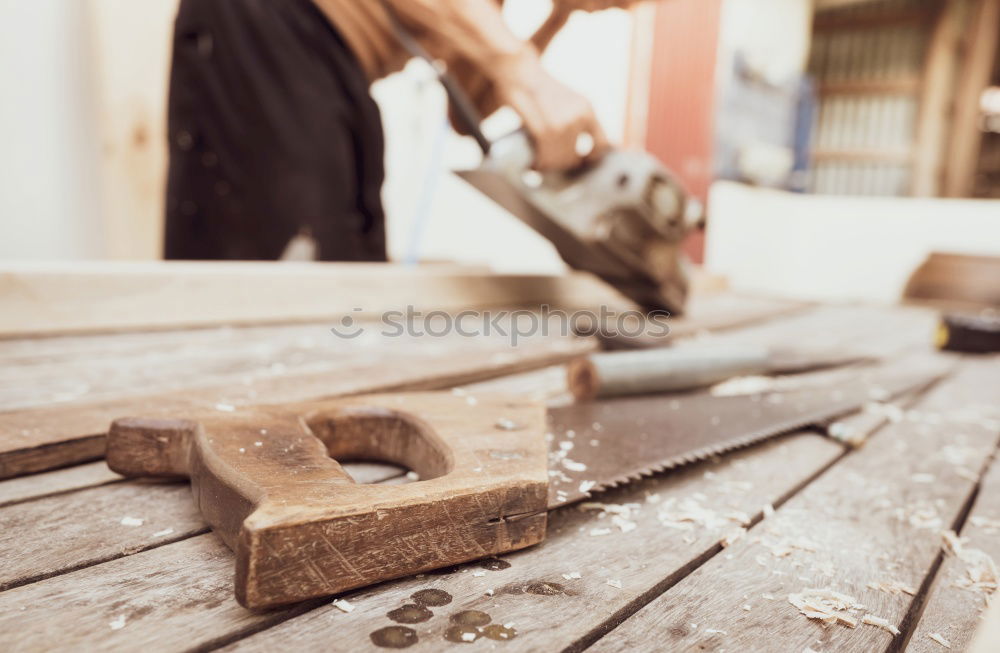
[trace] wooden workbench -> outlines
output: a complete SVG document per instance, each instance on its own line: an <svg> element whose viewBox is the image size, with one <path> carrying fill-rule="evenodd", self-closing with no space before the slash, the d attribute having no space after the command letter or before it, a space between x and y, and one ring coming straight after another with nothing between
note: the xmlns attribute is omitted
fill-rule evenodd
<svg viewBox="0 0 1000 653"><path fill-rule="evenodd" d="M986 600L986 590L963 588L969 564L943 552L941 532L950 529L970 538L966 546L1000 559L1000 467L991 465L1000 434L1000 359L960 359L951 375L902 405L879 405L843 421L868 437L865 446L853 450L811 428L603 494L598 499L635 526L614 528L608 509L570 507L550 513L548 540L539 546L495 559L396 581L329 599L256 615L238 606L232 595L233 555L204 525L185 484L122 480L100 461L101 432L92 425L160 402L177 410L201 402L247 402L392 389L462 387L470 393L505 389L558 403L567 401L559 362L596 346L590 340L555 335L532 337L513 349L501 338L389 339L373 336L344 341L329 336L329 320L293 324L0 339L0 493L0 650L328 650L361 651L408 643L410 650L599 651L667 650L796 651L947 650L936 637L960 651L967 646ZM850 344L890 357L929 346L935 315L924 309L770 304L722 296L698 301L691 317L677 324L675 336L708 338L721 342ZM889 625L826 625L802 615L787 599L805 588L829 588L849 595ZM375 463L348 466L359 482L405 483L404 470ZM33 442L33 425L60 424L62 436ZM461 632L475 632L476 642L462 642Z"/></svg>

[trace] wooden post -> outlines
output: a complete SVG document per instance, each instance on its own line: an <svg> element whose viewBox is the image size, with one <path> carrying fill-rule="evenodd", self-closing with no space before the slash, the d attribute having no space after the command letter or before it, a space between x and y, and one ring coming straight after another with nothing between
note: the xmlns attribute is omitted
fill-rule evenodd
<svg viewBox="0 0 1000 653"><path fill-rule="evenodd" d="M945 172L944 195L948 197L966 197L971 195L982 137L979 125L980 99L983 90L988 86L996 58L998 41L1000 37L1000 0L976 0L971 16L968 32L966 53L960 69L956 100L952 135Z"/></svg>
<svg viewBox="0 0 1000 653"><path fill-rule="evenodd" d="M967 3L960 1L947 1L942 3L936 18L929 45L923 73L915 151L912 195L919 197L933 197L938 195L941 187L943 160L947 144L948 118L956 76L956 65Z"/></svg>

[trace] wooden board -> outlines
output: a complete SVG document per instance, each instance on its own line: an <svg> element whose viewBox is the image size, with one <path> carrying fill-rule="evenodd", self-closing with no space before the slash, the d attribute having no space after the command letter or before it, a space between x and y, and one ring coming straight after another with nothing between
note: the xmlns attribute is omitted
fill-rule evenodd
<svg viewBox="0 0 1000 653"><path fill-rule="evenodd" d="M111 471L103 461L98 461L64 469L24 476L0 482L0 507L33 499L116 482L122 480L121 476Z"/></svg>
<svg viewBox="0 0 1000 653"><path fill-rule="evenodd" d="M598 651L644 650L652 647L742 650L802 650L873 651L899 645L888 631L865 624L853 629L840 625L825 626L800 614L787 597L806 588L828 588L848 594L867 606L866 611L854 613L859 621L866 612L885 619L905 635L913 626L915 599L904 592L896 594L867 588L869 583L898 581L920 593L933 571L940 547L940 530L960 521L976 483L961 466L950 463L941 453L949 446L968 447L970 460L985 460L997 448L998 425L984 416L992 407L1000 368L992 361L967 365L960 373L931 390L910 420L888 426L874 436L864 449L849 455L740 540L652 602L593 647Z"/></svg>
<svg viewBox="0 0 1000 653"><path fill-rule="evenodd" d="M0 591L160 546L207 532L208 528L191 497L188 483L124 481L52 496L44 497L0 508L0 548L6 552L0 562ZM406 471L393 465L346 463L345 470L360 483L378 483L400 477Z"/></svg>
<svg viewBox="0 0 1000 653"><path fill-rule="evenodd" d="M339 263L181 262L76 262L68 263L6 263L0 266L0 294L4 297L5 309L0 316L0 336L187 327L202 325L269 323L326 319L359 313L370 316L414 306L421 310L457 310L488 306L537 306L541 304L588 309L604 304L620 307L627 306L619 295L589 275L572 274L561 276L497 274L481 268L446 265L409 266L397 264Z"/></svg>
<svg viewBox="0 0 1000 653"><path fill-rule="evenodd" d="M113 419L133 415L172 415L215 410L217 406L234 406L304 400L313 398L403 389L434 389L550 365L594 349L594 342L581 339L537 336L523 339L517 348L511 348L503 337L471 339L453 335L446 340L430 338L405 348L380 348L378 340L346 349L343 357L324 370L250 378L247 383L229 383L218 386L143 396L129 396L90 403L78 403L0 412L0 479L99 458L104 454L104 432Z"/></svg>
<svg viewBox="0 0 1000 653"><path fill-rule="evenodd" d="M940 635L950 643L953 651L968 650L988 603L983 592L961 587L968 577L966 563L952 555L945 555L943 562L935 577L934 584L927 596L919 621L906 650L916 652L941 653L945 650L940 643L930 638L931 633ZM995 458L981 482L971 511L957 530L963 538L968 538L967 546L984 552L995 561L1000 560L1000 465ZM953 454L961 459L963 451L956 449Z"/></svg>

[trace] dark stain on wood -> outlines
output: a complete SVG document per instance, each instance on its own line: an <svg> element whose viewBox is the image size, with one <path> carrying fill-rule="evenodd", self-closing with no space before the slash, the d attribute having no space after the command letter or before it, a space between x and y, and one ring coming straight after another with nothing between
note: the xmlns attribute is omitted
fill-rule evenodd
<svg viewBox="0 0 1000 653"><path fill-rule="evenodd" d="M411 646L419 641L416 631L414 629L402 626L389 626L376 630L369 635L371 640L377 647L400 649Z"/></svg>
<svg viewBox="0 0 1000 653"><path fill-rule="evenodd" d="M423 589L412 594L410 598L419 606L424 606L439 607L449 604L453 599L452 595L440 589Z"/></svg>
<svg viewBox="0 0 1000 653"><path fill-rule="evenodd" d="M424 622L428 620L433 616L433 612L427 608L416 604L404 604L404 605L388 612L387 617L393 621L400 623L411 624Z"/></svg>
<svg viewBox="0 0 1000 653"><path fill-rule="evenodd" d="M465 610L451 615L450 620L455 624L463 626L468 626L477 627L484 626L490 623L492 619L490 615L484 612L477 610Z"/></svg>

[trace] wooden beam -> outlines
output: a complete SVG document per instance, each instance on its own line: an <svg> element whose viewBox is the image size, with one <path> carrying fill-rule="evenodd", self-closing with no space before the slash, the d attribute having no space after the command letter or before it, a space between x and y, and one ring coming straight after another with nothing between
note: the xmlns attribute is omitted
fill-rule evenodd
<svg viewBox="0 0 1000 653"><path fill-rule="evenodd" d="M948 125L948 117L956 74L957 57L967 2L946 2L939 11L931 36L924 68L919 110L911 194L920 197L936 197L939 192Z"/></svg>
<svg viewBox="0 0 1000 653"><path fill-rule="evenodd" d="M982 137L980 126L980 100L983 90L988 86L995 63L1000 32L1000 0L976 0L968 32L966 53L960 69L953 124L953 129L945 174L944 195L948 197L969 197L972 193Z"/></svg>

